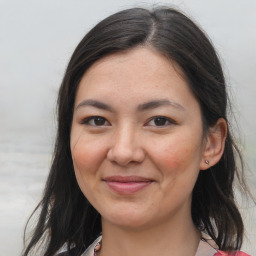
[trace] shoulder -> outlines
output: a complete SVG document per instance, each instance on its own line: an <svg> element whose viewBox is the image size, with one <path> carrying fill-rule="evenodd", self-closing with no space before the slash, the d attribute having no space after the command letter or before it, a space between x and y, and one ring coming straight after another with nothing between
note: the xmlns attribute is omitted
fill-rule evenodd
<svg viewBox="0 0 256 256"><path fill-rule="evenodd" d="M69 252L66 251L64 252L59 253L55 256L77 256L74 254L74 250L70 249L72 250Z"/></svg>
<svg viewBox="0 0 256 256"><path fill-rule="evenodd" d="M71 249L70 252L65 251L65 252L58 253L56 256L94 256L95 254L95 250L97 250L97 252L100 248L102 237L103 236L99 236L83 253L79 255L75 254L75 251Z"/></svg>
<svg viewBox="0 0 256 256"><path fill-rule="evenodd" d="M225 252L218 250L218 252L213 255L216 256L250 256L250 255L245 253L241 251L233 252L227 253L229 252Z"/></svg>
<svg viewBox="0 0 256 256"><path fill-rule="evenodd" d="M87 249L81 256L93 256L95 255L95 251L99 251L101 246L102 236L99 236Z"/></svg>
<svg viewBox="0 0 256 256"><path fill-rule="evenodd" d="M217 245L211 237L207 234L202 232L201 235L202 236L196 256L203 256L207 255L218 256L252 256L248 254L241 251L228 252L220 251Z"/></svg>

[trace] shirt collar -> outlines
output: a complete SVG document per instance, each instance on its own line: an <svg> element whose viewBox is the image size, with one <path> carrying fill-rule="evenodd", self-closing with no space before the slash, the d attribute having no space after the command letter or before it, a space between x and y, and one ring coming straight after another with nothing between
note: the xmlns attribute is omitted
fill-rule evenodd
<svg viewBox="0 0 256 256"><path fill-rule="evenodd" d="M211 237L204 233L202 233L202 237L199 243L199 245L195 256L214 256L215 253L217 253L217 249L218 247L215 242L211 239ZM100 251L101 247L102 240L102 236L99 236L88 248L81 256L96 256L98 251Z"/></svg>

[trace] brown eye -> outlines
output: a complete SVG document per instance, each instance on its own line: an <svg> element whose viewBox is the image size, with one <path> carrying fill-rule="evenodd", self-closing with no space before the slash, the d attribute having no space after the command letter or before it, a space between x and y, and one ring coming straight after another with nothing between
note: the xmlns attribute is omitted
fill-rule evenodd
<svg viewBox="0 0 256 256"><path fill-rule="evenodd" d="M159 118L155 118L153 121L156 126L163 126L167 124L168 122L168 120L167 119L162 117L157 117Z"/></svg>
<svg viewBox="0 0 256 256"><path fill-rule="evenodd" d="M95 117L93 120L94 124L97 126L101 126L105 124L106 120L104 118L100 117Z"/></svg>
<svg viewBox="0 0 256 256"><path fill-rule="evenodd" d="M100 116L93 116L89 117L84 120L83 120L82 124L84 124L92 126L106 126L110 125L108 121L104 118Z"/></svg>
<svg viewBox="0 0 256 256"><path fill-rule="evenodd" d="M163 127L166 126L173 124L175 124L175 122L169 118L161 116L157 116L152 118L151 119L147 124L149 126Z"/></svg>

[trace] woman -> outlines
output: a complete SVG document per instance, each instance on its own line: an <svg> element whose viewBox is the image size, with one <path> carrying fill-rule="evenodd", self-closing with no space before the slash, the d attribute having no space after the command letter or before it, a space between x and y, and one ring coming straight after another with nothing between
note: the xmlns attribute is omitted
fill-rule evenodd
<svg viewBox="0 0 256 256"><path fill-rule="evenodd" d="M243 232L243 222L234 200L233 186L234 176L238 175L243 186L242 177L239 173L235 157L239 152L232 138L227 117L227 98L225 82L221 66L213 46L201 30L189 19L178 11L170 8L158 8L151 11L139 8L134 8L117 13L107 18L94 27L81 41L74 52L68 66L59 92L58 105L58 130L54 158L42 201L37 208L40 212L36 228L23 255L36 254L41 247L41 255L56 255L62 247L66 251L59 255L113 255L187 255L207 256L220 255L248 255L239 251L242 244Z"/></svg>

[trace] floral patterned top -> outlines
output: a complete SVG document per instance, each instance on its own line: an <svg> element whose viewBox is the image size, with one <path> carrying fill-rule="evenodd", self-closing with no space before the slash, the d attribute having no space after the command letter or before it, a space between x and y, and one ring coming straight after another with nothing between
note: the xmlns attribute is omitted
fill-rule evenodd
<svg viewBox="0 0 256 256"><path fill-rule="evenodd" d="M199 245L196 253L195 256L251 256L241 251L234 252L230 254L222 251L218 250L217 246L213 240L207 235L203 233L202 232L202 237L199 243ZM101 248L102 238L102 236L99 236L88 248L81 256L97 256L97 252L99 252Z"/></svg>

